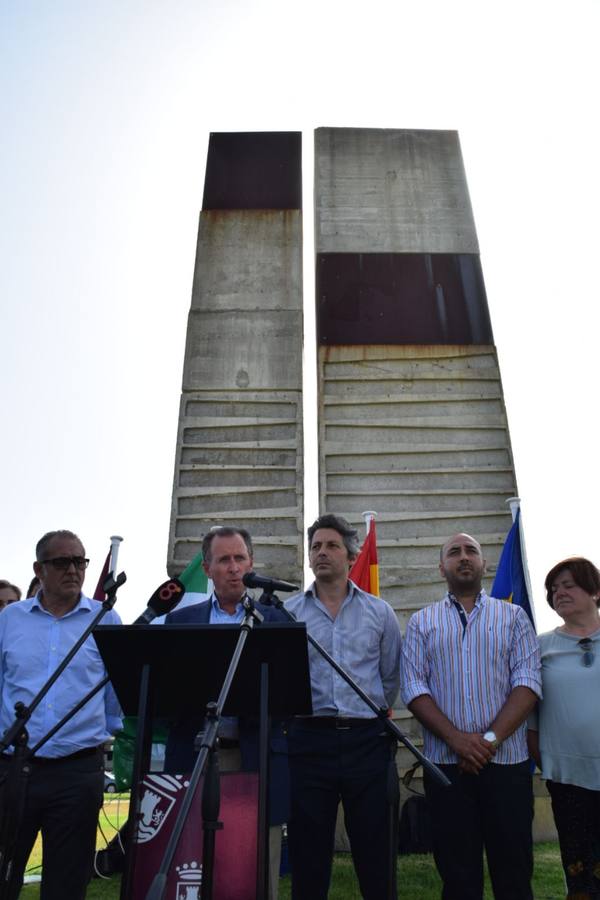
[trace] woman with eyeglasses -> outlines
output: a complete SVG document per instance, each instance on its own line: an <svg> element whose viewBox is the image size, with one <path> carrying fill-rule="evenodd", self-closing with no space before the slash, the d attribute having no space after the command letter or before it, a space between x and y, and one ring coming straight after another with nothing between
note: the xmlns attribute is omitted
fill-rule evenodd
<svg viewBox="0 0 600 900"><path fill-rule="evenodd" d="M539 701L537 713L529 722L528 740L530 752L540 769L549 790L567 884L569 898L600 898L600 613L600 573L593 563L581 556L562 560L550 570L545 580L547 601L562 619L563 624L539 637L541 650L543 699Z"/></svg>

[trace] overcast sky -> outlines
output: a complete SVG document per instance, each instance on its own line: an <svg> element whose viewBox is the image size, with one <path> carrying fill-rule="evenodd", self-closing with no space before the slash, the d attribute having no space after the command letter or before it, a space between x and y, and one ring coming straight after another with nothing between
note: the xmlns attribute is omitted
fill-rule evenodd
<svg viewBox="0 0 600 900"><path fill-rule="evenodd" d="M600 203L598 100L600 4L595 2L378 2L276 2L105 0L101 3L4 1L0 6L0 194L1 402L0 497L3 527L0 548L0 575L27 587L36 540L48 529L67 527L79 532L92 559L86 586L92 592L112 533L124 535L120 563L129 577L117 606L126 622L134 618L165 573L183 354L209 131L303 130L305 197L305 304L313 312L312 131L317 126L456 129L459 133L479 240L493 328L499 354L535 600L541 629L554 625L553 613L544 610L543 577L556 560L577 552L600 564L597 518L600 492L598 474L598 213ZM311 315L305 336L307 369L315 369ZM316 515L316 482L306 497L307 517Z"/></svg>

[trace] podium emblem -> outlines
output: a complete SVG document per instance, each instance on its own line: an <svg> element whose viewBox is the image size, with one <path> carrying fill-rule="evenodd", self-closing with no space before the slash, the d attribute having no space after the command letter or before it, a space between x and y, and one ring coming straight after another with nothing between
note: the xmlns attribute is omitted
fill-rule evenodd
<svg viewBox="0 0 600 900"><path fill-rule="evenodd" d="M182 776L173 776L158 774L148 774L143 780L141 786L141 797L139 817L135 833L135 840L137 844L146 843L156 837L173 808L178 792L188 786L188 781ZM189 900L185 893L181 895L184 900ZM190 900L195 900L193 893L189 895Z"/></svg>
<svg viewBox="0 0 600 900"><path fill-rule="evenodd" d="M200 890L202 879L202 865L195 860L190 863L184 863L180 866L176 866L177 883L175 900L199 900L200 896Z"/></svg>

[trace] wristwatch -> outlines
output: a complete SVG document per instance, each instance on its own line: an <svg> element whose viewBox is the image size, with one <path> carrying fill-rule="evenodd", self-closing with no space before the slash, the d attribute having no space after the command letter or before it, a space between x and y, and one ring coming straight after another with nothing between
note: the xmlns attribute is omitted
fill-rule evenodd
<svg viewBox="0 0 600 900"><path fill-rule="evenodd" d="M496 735L494 731L490 730L483 734L483 739L492 744L495 750L498 748L500 742L498 740Z"/></svg>

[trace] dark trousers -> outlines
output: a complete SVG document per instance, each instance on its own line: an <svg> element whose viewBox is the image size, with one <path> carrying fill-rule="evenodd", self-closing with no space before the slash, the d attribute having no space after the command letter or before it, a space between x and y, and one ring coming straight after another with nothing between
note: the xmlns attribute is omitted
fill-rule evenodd
<svg viewBox="0 0 600 900"><path fill-rule="evenodd" d="M396 745L378 720L370 720L343 731L296 719L289 728L288 746L291 787L291 813L288 828L288 840L292 877L292 900L326 900L330 882L338 804L341 798L352 856L362 895L365 900L387 900L391 880L395 897L395 867L397 850L398 786L395 758ZM390 840L394 849L393 878L390 869Z"/></svg>
<svg viewBox="0 0 600 900"><path fill-rule="evenodd" d="M14 859L15 875L17 883L21 880L38 832L41 831L43 846L41 900L83 900L91 874L95 849L98 814L103 801L104 774L102 753L82 758L48 763L32 763L28 784L24 815L18 835ZM11 762L0 758L0 783L3 796Z"/></svg>
<svg viewBox="0 0 600 900"><path fill-rule="evenodd" d="M569 897L586 898L586 900L600 900L600 792L573 785L549 781L545 782L550 793L554 818L558 833L562 862L565 873Z"/></svg>
<svg viewBox="0 0 600 900"><path fill-rule="evenodd" d="M453 784L449 789L439 786L426 771L425 788L432 815L435 863L443 882L442 900L483 900L483 852L485 848L495 900L532 900L531 879L533 867L532 827L533 803L531 767L529 761L513 765L488 764L478 775L462 774L456 765L439 765Z"/></svg>

